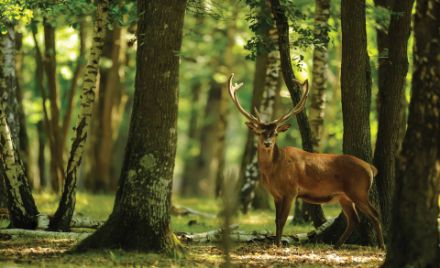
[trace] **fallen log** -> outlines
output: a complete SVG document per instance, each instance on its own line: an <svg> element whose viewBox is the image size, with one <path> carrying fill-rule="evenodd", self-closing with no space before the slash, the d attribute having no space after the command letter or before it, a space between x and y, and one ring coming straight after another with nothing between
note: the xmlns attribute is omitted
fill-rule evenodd
<svg viewBox="0 0 440 268"><path fill-rule="evenodd" d="M0 231L0 235L4 237L8 237L9 236L12 238L24 237L33 238L38 238L67 239L71 239L78 240L83 239L87 237L92 233L90 232L84 232L80 233L76 232L57 232L41 230L14 229L1 229Z"/></svg>
<svg viewBox="0 0 440 268"><path fill-rule="evenodd" d="M183 216L194 215L203 217L208 218L216 218L216 215L195 210L195 209L184 207L178 207L173 205L171 208L171 214L175 216Z"/></svg>

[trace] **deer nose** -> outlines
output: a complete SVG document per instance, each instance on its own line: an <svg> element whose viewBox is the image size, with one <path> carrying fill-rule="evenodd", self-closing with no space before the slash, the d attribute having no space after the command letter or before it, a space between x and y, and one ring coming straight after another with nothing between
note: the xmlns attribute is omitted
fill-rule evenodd
<svg viewBox="0 0 440 268"><path fill-rule="evenodd" d="M266 147L270 147L271 145L271 141L264 141L264 144Z"/></svg>

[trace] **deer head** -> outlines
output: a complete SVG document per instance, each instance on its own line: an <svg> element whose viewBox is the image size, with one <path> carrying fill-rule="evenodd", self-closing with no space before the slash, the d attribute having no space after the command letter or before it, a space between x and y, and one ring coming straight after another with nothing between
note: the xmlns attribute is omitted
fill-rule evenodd
<svg viewBox="0 0 440 268"><path fill-rule="evenodd" d="M278 118L270 122L264 122L261 120L261 116L257 108L254 106L255 116L246 111L241 105L238 100L237 96L237 92L244 83L234 84L232 81L235 74L231 74L229 81L229 93L232 100L238 109L248 120L246 124L251 130L254 133L258 136L259 148L266 150L271 150L276 143L276 138L279 133L287 131L291 125L289 123L285 123L290 117L299 113L304 109L305 103L309 92L307 79L304 83L300 83L299 81L295 80L296 84L297 82L303 90L302 96L298 104L285 114Z"/></svg>

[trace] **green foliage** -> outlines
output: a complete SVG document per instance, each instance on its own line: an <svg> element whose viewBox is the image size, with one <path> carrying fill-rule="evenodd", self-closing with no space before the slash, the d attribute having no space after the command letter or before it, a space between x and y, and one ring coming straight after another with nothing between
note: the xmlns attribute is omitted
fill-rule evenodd
<svg viewBox="0 0 440 268"><path fill-rule="evenodd" d="M328 32L332 29L328 26L315 25L313 22L313 12L309 11L310 4L306 2L302 1L285 0L280 2L288 15L293 37L291 45L296 50L300 49L304 50L310 47L317 47L326 45L329 41ZM268 32L275 27L270 8L265 0L245 0L250 9L247 19L250 29L254 35L248 42L245 47L250 53L246 58L254 60L256 56L261 53L267 53L275 49L276 45L276 40L271 40L268 36ZM304 59L304 55L298 55L299 63Z"/></svg>
<svg viewBox="0 0 440 268"><path fill-rule="evenodd" d="M33 17L33 11L26 6L24 0L0 0L0 33L5 34L8 27L20 23L25 25L28 24Z"/></svg>

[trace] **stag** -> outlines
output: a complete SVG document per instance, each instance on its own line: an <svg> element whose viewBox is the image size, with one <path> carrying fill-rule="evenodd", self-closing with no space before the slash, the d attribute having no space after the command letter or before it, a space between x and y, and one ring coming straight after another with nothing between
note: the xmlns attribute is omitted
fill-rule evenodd
<svg viewBox="0 0 440 268"><path fill-rule="evenodd" d="M301 198L305 201L314 204L321 204L333 201L339 201L346 219L346 228L335 245L337 249L344 243L351 234L355 226L359 222L358 209L372 221L375 231L378 244L380 248L384 248L382 231L377 210L369 203L368 194L374 178L378 170L372 165L352 155L340 154L324 154L307 152L294 147L279 148L276 142L277 134L288 130L291 125L286 122L289 118L301 112L304 108L309 91L307 79L304 83L296 82L304 92L298 104L285 114L271 122L264 122L260 119L261 115L255 107L255 115L246 111L241 105L237 98L237 91L244 83L237 84L232 82L234 74L229 77L229 95L241 114L245 116L247 120L246 124L258 138L258 163L261 182L265 188L273 197L276 210L276 244L280 245L283 229L290 211L292 201L296 198Z"/></svg>

